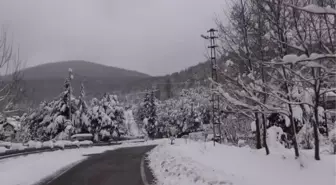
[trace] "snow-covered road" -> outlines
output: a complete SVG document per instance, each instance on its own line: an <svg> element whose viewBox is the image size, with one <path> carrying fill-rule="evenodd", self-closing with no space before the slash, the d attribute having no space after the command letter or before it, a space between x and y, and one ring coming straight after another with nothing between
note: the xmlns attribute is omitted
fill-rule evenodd
<svg viewBox="0 0 336 185"><path fill-rule="evenodd" d="M0 185L31 185L36 183L43 179L48 177L58 172L65 167L85 159L88 157L85 155L95 154L104 152L108 150L113 150L118 148L150 145L162 143L162 140L158 140L154 141L150 141L143 143L125 143L121 145L115 146L106 146L98 147L82 148L56 151L17 157L0 160Z"/></svg>
<svg viewBox="0 0 336 185"><path fill-rule="evenodd" d="M34 154L26 156L22 156L8 159L0 160L0 173L1 185L28 185L33 184L46 177L55 173L64 167L71 164L79 161L85 159L87 154L101 153L107 150L112 150L118 147L115 146L109 146L105 147L99 147L85 148L73 149L61 151L50 152L38 154Z"/></svg>

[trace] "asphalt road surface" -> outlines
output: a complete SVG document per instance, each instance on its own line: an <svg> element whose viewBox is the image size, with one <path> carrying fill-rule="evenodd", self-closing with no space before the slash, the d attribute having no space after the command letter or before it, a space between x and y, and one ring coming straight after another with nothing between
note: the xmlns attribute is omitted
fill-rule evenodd
<svg viewBox="0 0 336 185"><path fill-rule="evenodd" d="M156 146L140 146L142 147L123 148L115 150L109 151L99 154L90 155L88 159L78 164L61 175L53 180L42 183L44 185L148 185L143 183L143 178L141 175L141 162L146 153ZM152 185L154 178L150 170L146 161L143 162L144 169L142 174L144 175L150 185Z"/></svg>

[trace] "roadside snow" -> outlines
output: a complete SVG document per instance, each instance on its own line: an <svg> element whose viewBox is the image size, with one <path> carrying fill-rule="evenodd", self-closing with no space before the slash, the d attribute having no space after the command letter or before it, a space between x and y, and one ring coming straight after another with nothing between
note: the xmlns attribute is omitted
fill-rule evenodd
<svg viewBox="0 0 336 185"><path fill-rule="evenodd" d="M86 141L80 141L79 144L81 146L88 146L93 144L93 142L88 140L84 140Z"/></svg>
<svg viewBox="0 0 336 185"><path fill-rule="evenodd" d="M294 159L294 151L285 149L271 149L271 154L266 157L264 149L260 150L254 150L246 147L241 148L217 144L214 148L213 143L195 142L191 142L186 144L181 140L177 140L176 144L172 145L167 144L163 144L157 147L149 153L150 166L153 170L159 185L175 185L179 184L188 185L206 185L210 184L215 185L225 184L242 185L314 185L318 184L329 185L335 185L335 155L325 155L321 154L322 161L315 161L313 155L313 151L301 151L301 157L298 161ZM300 163L304 165L303 169L300 165Z"/></svg>
<svg viewBox="0 0 336 185"><path fill-rule="evenodd" d="M27 147L23 146L23 144L21 143L11 143L11 145L10 149L13 150L23 150Z"/></svg>
<svg viewBox="0 0 336 185"><path fill-rule="evenodd" d="M42 147L42 143L37 141L34 141L30 140L29 142L28 140L27 146L28 144L28 148L37 148L35 149L40 148Z"/></svg>
<svg viewBox="0 0 336 185"><path fill-rule="evenodd" d="M2 153L8 150L8 149L2 146L0 146L0 153Z"/></svg>
<svg viewBox="0 0 336 185"><path fill-rule="evenodd" d="M42 143L42 147L51 148L55 147L54 146L54 145L53 141L49 140L51 141L46 141Z"/></svg>

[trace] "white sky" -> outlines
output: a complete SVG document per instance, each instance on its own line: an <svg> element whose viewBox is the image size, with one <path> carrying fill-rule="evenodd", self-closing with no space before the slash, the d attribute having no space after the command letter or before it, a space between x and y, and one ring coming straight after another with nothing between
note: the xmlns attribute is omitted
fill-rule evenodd
<svg viewBox="0 0 336 185"><path fill-rule="evenodd" d="M206 41L199 36L215 25L214 20L216 14L225 18L223 10L227 5L226 0L0 0L0 24L5 25L14 36L14 43L20 45L21 58L27 61L27 66L31 66L54 61L80 59L113 66L140 71L152 75L161 75L178 71L192 65L205 61Z"/></svg>

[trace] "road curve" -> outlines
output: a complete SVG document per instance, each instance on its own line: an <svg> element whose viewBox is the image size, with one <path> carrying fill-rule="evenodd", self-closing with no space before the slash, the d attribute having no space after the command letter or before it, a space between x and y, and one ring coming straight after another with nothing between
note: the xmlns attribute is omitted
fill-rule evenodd
<svg viewBox="0 0 336 185"><path fill-rule="evenodd" d="M88 159L76 165L56 178L45 182L41 183L41 185L113 185L148 185L143 183L143 179L144 178L140 177L145 175L145 180L147 180L149 184L153 184L154 178L148 166L147 162L141 162L143 158L147 152L155 147L154 145L152 146L146 146L126 148L122 148L115 150L109 151L99 154L90 155ZM145 167L141 170L141 164Z"/></svg>

